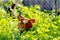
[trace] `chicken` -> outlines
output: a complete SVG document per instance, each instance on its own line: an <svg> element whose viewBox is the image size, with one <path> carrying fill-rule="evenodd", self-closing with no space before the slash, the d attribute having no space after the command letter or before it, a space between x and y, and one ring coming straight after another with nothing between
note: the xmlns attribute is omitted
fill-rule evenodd
<svg viewBox="0 0 60 40"><path fill-rule="evenodd" d="M21 12L18 17L19 23L18 24L18 28L21 32L20 33L24 31L25 29L27 31L31 29L35 22L35 19L31 19L23 17Z"/></svg>

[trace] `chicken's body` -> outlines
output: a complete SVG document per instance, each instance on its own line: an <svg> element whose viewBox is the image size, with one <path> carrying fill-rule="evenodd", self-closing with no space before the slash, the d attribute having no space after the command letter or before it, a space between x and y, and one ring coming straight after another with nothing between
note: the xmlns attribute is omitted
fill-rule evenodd
<svg viewBox="0 0 60 40"><path fill-rule="evenodd" d="M23 28L27 31L30 30L31 27L32 29L33 23L35 23L35 19L31 19L25 18L21 15L19 15L18 19L20 22L18 24L18 29Z"/></svg>

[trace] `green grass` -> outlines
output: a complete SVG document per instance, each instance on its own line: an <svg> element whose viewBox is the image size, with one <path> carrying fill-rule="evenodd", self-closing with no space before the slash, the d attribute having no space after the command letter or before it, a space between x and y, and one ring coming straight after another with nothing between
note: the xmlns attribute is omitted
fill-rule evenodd
<svg viewBox="0 0 60 40"><path fill-rule="evenodd" d="M0 40L60 40L60 14L59 16L55 16L54 17L53 12L46 13L42 12L39 10L39 6L34 7L30 6L32 7L28 7L22 6L24 7L21 7L15 10L17 11L17 16L15 17L17 17L19 13L18 10L21 11L26 18L31 18L29 19L33 18L37 19L36 20L35 26L34 24L33 27L28 31L29 32L25 31L20 35L18 28L18 19L16 18L17 19L13 19L13 17L10 17L9 14L6 13L6 11L3 11L5 10L0 8ZM37 9L38 9L38 10L37 11ZM50 14L52 15L49 15Z"/></svg>

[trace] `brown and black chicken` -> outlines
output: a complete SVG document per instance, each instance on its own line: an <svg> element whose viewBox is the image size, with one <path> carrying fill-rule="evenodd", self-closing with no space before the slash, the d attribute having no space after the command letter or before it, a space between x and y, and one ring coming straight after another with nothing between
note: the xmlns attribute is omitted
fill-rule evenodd
<svg viewBox="0 0 60 40"><path fill-rule="evenodd" d="M35 19L33 19L25 18L22 14L21 12L18 17L19 22L18 25L18 29L20 30L20 34L21 32L22 34L25 29L27 31L31 29L35 22Z"/></svg>

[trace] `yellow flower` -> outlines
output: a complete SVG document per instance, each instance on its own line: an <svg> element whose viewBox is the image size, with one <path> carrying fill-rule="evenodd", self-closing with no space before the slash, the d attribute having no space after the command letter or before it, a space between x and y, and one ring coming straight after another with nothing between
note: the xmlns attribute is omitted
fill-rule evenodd
<svg viewBox="0 0 60 40"><path fill-rule="evenodd" d="M60 23L60 20L57 21Z"/></svg>

